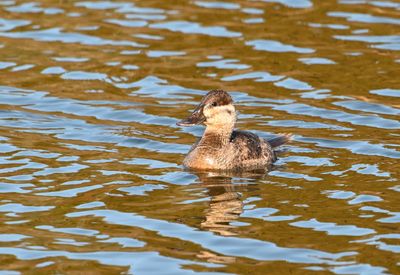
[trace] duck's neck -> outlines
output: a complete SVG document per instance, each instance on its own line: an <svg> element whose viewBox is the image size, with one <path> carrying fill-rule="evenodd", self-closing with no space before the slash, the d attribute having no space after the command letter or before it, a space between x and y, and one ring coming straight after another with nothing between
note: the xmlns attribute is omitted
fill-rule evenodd
<svg viewBox="0 0 400 275"><path fill-rule="evenodd" d="M218 148L220 148L224 146L230 142L231 135L234 128L234 123L230 125L225 124L211 125L207 126L203 135L198 145L199 146Z"/></svg>

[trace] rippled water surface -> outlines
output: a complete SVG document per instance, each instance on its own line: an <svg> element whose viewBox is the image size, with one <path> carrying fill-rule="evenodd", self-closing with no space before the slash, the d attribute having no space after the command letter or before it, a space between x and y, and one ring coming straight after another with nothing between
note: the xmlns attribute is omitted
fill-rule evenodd
<svg viewBox="0 0 400 275"><path fill-rule="evenodd" d="M136 1L26 1L0 0L0 274L69 274L78 272L95 274L400 274L400 171L400 2L393 0L328 0ZM239 112L238 128L251 130L266 139L284 131L294 133L294 141L281 148L279 161L268 174L195 173L182 169L181 162L191 145L202 133L202 127L180 128L174 123L185 117L207 91L221 87L231 92Z"/></svg>

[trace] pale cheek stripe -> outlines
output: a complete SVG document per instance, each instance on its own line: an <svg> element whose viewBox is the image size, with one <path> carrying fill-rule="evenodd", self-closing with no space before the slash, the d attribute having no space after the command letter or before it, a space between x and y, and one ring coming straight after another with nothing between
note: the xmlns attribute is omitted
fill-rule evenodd
<svg viewBox="0 0 400 275"><path fill-rule="evenodd" d="M215 121L213 122L216 123L219 121L219 123L227 123L232 121L232 120L236 121L236 114L235 109L233 105L223 105L225 106L220 106L214 107L211 109L205 110L204 114L207 120L211 121Z"/></svg>

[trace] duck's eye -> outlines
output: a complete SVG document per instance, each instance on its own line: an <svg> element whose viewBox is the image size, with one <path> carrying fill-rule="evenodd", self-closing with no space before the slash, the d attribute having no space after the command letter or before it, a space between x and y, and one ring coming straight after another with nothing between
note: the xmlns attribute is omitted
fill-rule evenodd
<svg viewBox="0 0 400 275"><path fill-rule="evenodd" d="M211 105L212 107L216 107L217 106L217 102L213 102Z"/></svg>

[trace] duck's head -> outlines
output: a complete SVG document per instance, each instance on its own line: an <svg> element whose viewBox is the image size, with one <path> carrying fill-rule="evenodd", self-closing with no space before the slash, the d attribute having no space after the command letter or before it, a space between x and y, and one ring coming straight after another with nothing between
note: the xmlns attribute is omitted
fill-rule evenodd
<svg viewBox="0 0 400 275"><path fill-rule="evenodd" d="M200 103L188 118L185 119L178 122L177 125L182 126L191 126L199 124L204 124L208 126L216 126L233 125L236 120L236 114L232 99L230 95L226 92L222 90L212 90L205 95L202 99Z"/></svg>

